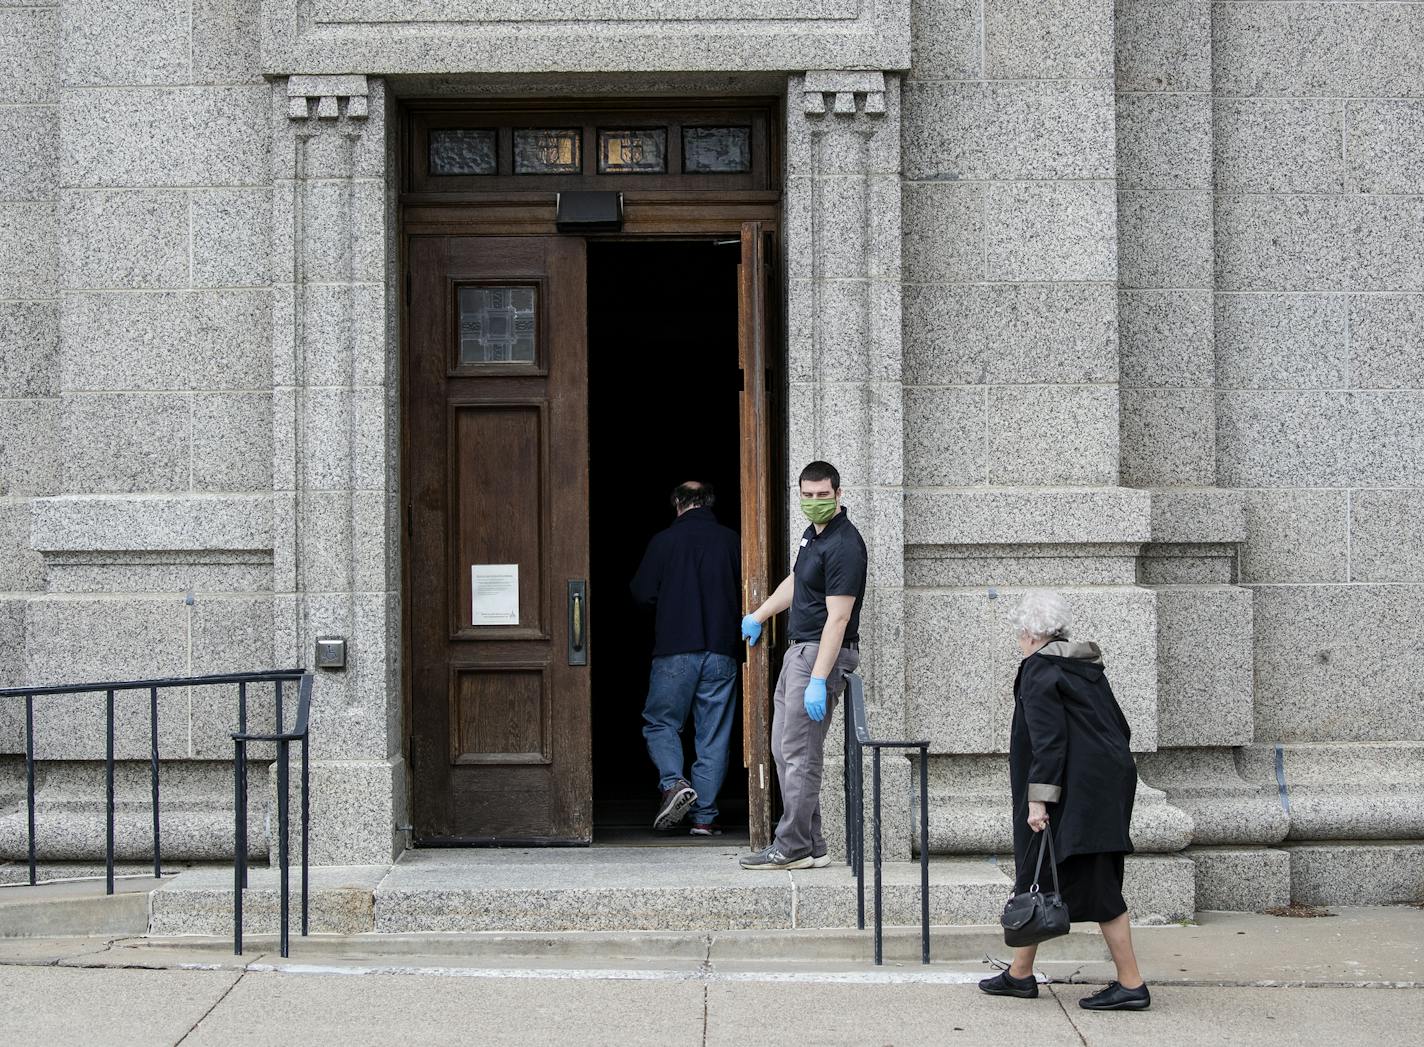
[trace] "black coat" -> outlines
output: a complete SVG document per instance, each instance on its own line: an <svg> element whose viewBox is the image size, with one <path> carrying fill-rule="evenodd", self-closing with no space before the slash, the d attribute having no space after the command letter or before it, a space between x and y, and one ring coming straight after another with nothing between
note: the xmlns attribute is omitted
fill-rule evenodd
<svg viewBox="0 0 1424 1047"><path fill-rule="evenodd" d="M1028 857L1037 858L1036 834L1026 825L1029 799L1046 799L1057 861L1079 854L1133 852L1129 831L1137 781L1136 766L1129 749L1130 728L1108 684L1097 645L1055 641L1022 661L1015 684L1015 706L1009 747L1015 858L1020 869Z"/></svg>
<svg viewBox="0 0 1424 1047"><path fill-rule="evenodd" d="M739 658L742 648L740 633L741 610L740 541L737 533L720 524L710 508L694 508L677 517L669 527L654 536L629 587L636 604L655 610L655 657L706 651Z"/></svg>

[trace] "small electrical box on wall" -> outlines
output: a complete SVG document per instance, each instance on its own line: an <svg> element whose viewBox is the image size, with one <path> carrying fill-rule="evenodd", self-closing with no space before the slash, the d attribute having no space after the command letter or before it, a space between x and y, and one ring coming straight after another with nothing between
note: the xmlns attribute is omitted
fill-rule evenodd
<svg viewBox="0 0 1424 1047"><path fill-rule="evenodd" d="M347 661L347 647L345 638L333 636L318 636L316 640L315 662L316 668L330 670L345 669Z"/></svg>

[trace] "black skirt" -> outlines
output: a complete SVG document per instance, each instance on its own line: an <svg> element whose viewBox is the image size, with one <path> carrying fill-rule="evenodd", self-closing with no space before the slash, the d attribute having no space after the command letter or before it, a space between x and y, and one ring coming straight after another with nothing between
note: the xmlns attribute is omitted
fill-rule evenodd
<svg viewBox="0 0 1424 1047"><path fill-rule="evenodd" d="M1057 863L1061 894L1073 922L1108 922L1125 913L1127 906L1122 894L1124 874L1124 852L1076 854ZM1032 885L1034 868L1030 862L1019 872L1014 889L1015 894L1026 892ZM1045 868L1040 875L1039 889L1045 893L1053 890L1052 874Z"/></svg>

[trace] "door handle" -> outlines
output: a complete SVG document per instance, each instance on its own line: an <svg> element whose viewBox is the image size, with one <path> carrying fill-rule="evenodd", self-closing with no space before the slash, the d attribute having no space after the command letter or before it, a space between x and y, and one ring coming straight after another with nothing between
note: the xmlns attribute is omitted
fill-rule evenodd
<svg viewBox="0 0 1424 1047"><path fill-rule="evenodd" d="M587 603L586 582L582 580L573 580L568 583L568 665L579 666L587 664Z"/></svg>

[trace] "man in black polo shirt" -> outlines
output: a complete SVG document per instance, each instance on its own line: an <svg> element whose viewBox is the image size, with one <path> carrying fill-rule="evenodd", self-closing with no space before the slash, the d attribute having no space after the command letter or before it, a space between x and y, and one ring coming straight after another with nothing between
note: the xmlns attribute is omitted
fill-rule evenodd
<svg viewBox="0 0 1424 1047"><path fill-rule="evenodd" d="M710 484L691 482L676 487L671 500L677 516L673 524L653 537L630 587L636 603L655 609L655 641L643 731L650 756L659 773L661 797L653 828L660 830L674 828L691 808L693 836L718 835L716 798L725 778L734 713L740 643L735 625L740 591L740 542L736 533L720 524L711 510L716 496ZM690 714L694 721L696 752L690 783L684 773L682 732Z"/></svg>
<svg viewBox="0 0 1424 1047"><path fill-rule="evenodd" d="M824 743L836 702L844 687L845 675L859 664L859 617L865 591L868 559L866 545L841 504L840 476L832 465L818 460L807 465L799 477L801 509L811 522L803 535L793 571L764 604L742 620L742 636L755 645L766 620L789 608L789 643L775 693L772 744L784 809L770 847L739 860L744 869L797 869L830 865L828 850L822 830L820 803Z"/></svg>

